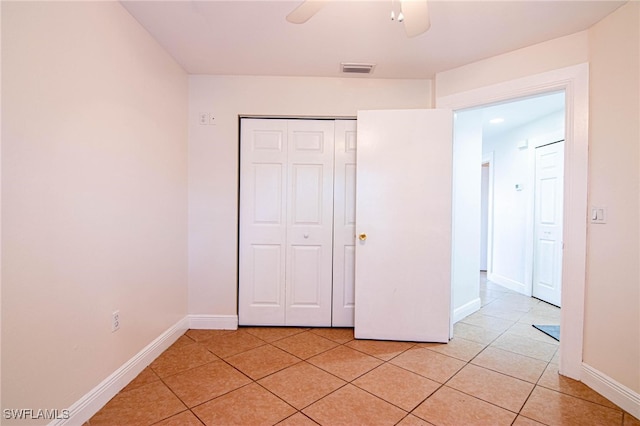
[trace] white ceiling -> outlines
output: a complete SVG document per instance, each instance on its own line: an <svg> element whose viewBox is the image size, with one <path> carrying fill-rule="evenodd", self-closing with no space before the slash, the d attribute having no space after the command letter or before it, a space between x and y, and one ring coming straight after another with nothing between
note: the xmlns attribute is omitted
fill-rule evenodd
<svg viewBox="0 0 640 426"><path fill-rule="evenodd" d="M371 78L432 78L436 73L489 57L586 29L622 5L625 1L603 0L578 1L522 0L475 1L430 0L431 30L410 40L405 36L402 24L390 20L392 0L330 1L305 24L290 24L284 17L301 2L261 0L255 1L231 0L226 1L156 0L122 1L123 5L190 74L312 76L339 77L341 62L364 62L377 64Z"/></svg>
<svg viewBox="0 0 640 426"><path fill-rule="evenodd" d="M564 110L565 104L565 91L561 91L519 99L508 102L487 106L482 108L483 118L483 139L487 140L499 137L500 135L532 121L559 111ZM489 121L495 118L503 118L503 122L494 124Z"/></svg>

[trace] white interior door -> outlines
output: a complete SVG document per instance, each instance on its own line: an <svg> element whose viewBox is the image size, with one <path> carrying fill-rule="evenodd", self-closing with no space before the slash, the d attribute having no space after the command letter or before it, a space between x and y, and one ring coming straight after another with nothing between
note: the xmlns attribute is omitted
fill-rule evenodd
<svg viewBox="0 0 640 426"><path fill-rule="evenodd" d="M243 119L241 127L241 157L239 255L239 324L244 325L285 325L285 278L287 230L287 181L288 167L287 120Z"/></svg>
<svg viewBox="0 0 640 426"><path fill-rule="evenodd" d="M561 306L562 257L563 199L564 153L564 142L558 142L552 144L536 148L535 182L534 223L534 256L532 294L535 297L557 306Z"/></svg>
<svg viewBox="0 0 640 426"><path fill-rule="evenodd" d="M332 269L333 257L333 180L334 164L334 120L288 120L288 166L289 170L287 220L286 310L285 315L285 325L306 326L331 326Z"/></svg>
<svg viewBox="0 0 640 426"><path fill-rule="evenodd" d="M356 192L356 120L335 120L335 160L334 183L334 239L333 262L333 298L332 327L354 327L354 309L355 297L354 293L355 265L355 222Z"/></svg>
<svg viewBox="0 0 640 426"><path fill-rule="evenodd" d="M406 110L402 111L362 111L358 113L358 124L356 224L358 239L356 246L355 283L355 337L368 339L448 342L449 336L451 302L452 170L452 112L447 110Z"/></svg>

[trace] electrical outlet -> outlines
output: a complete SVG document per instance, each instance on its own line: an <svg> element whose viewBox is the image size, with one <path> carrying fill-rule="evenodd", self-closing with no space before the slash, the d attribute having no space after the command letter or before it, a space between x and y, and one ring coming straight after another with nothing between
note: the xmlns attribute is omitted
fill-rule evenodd
<svg viewBox="0 0 640 426"><path fill-rule="evenodd" d="M198 121L200 125L207 125L209 121L209 114L205 112L200 112L198 116Z"/></svg>
<svg viewBox="0 0 640 426"><path fill-rule="evenodd" d="M119 310L117 310L112 313L112 332L118 331L120 327Z"/></svg>

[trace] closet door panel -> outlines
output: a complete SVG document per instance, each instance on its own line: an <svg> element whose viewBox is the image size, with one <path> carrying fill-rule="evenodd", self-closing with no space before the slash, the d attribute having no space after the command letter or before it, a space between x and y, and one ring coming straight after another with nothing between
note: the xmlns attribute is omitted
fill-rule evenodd
<svg viewBox="0 0 640 426"><path fill-rule="evenodd" d="M293 226L317 226L321 227L323 224L323 188L325 183L323 178L323 174L325 167L321 164L294 164L292 167L292 215L291 220Z"/></svg>
<svg viewBox="0 0 640 426"><path fill-rule="evenodd" d="M356 120L336 120L335 129L335 160L334 189L334 222L333 275L332 326L337 327L352 327L354 323L354 312L355 244L356 166Z"/></svg>
<svg viewBox="0 0 640 426"><path fill-rule="evenodd" d="M295 245L291 247L290 255L291 267L291 275L288 283L291 289L291 294L289 302L292 307L306 307L319 308L322 302L321 297L322 292L320 278L322 276L321 272L322 248L319 246L301 246Z"/></svg>
<svg viewBox="0 0 640 426"><path fill-rule="evenodd" d="M286 224L287 174L288 173L287 152L287 120L243 119L241 129L241 149L239 257L239 325L285 325Z"/></svg>
<svg viewBox="0 0 640 426"><path fill-rule="evenodd" d="M289 120L288 125L288 168L289 172L287 210L287 262L286 285L286 324L298 326L331 326L332 262L333 210L334 124L333 120Z"/></svg>
<svg viewBox="0 0 640 426"><path fill-rule="evenodd" d="M277 244L270 245L266 244L252 244L251 249L250 258L252 273L251 281L252 285L251 306L260 307L268 307L279 308L281 304L280 284L283 279L280 266L282 258L282 254L281 245Z"/></svg>

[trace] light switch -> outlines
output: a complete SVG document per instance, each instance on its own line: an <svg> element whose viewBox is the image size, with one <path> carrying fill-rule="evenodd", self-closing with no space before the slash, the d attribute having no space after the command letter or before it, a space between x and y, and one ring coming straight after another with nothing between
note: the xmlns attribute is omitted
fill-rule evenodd
<svg viewBox="0 0 640 426"><path fill-rule="evenodd" d="M607 214L606 211L606 207L600 206L592 206L591 209L591 223L596 224L605 224L606 222L606 218Z"/></svg>

